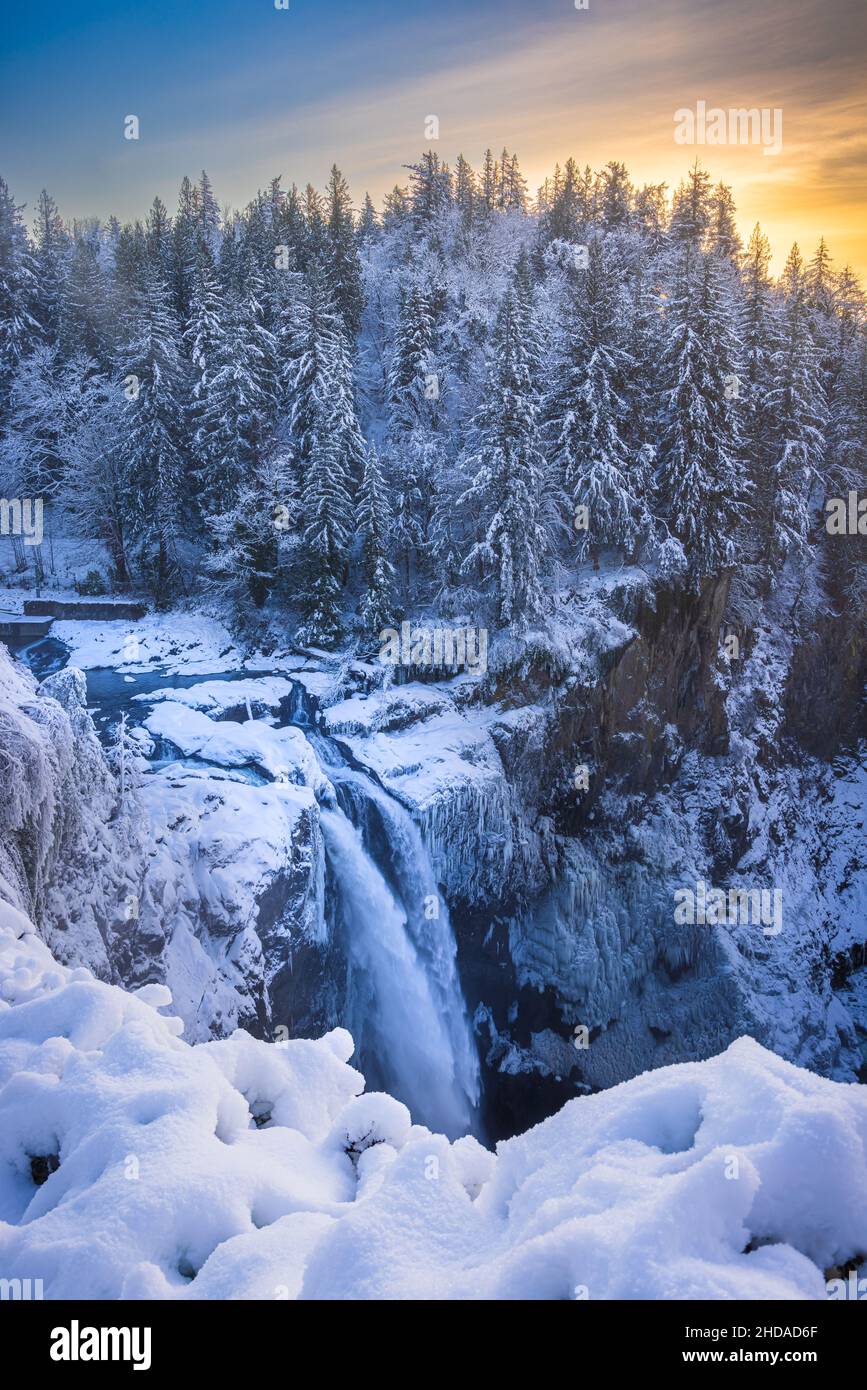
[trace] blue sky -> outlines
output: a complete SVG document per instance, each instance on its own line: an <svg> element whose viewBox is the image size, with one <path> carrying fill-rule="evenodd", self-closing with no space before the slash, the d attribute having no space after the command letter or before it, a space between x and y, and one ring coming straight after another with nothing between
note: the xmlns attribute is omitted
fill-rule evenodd
<svg viewBox="0 0 867 1390"><path fill-rule="evenodd" d="M780 258L796 235L809 247L824 230L838 256L867 269L864 85L867 3L856 0L591 0L588 11L576 11L573 0L294 0L284 12L268 0L138 0L79 0L14 7L4 0L0 93L0 172L31 210L42 185L50 188L65 215L143 215L156 192L173 211L181 176L207 168L221 202L242 205L273 176L322 185L333 160L344 169L358 203L367 187L377 199L402 175L400 166L425 147L424 117L440 117L439 153L451 161L461 149L474 164L487 144L516 149L533 190L553 163L571 154L597 167L610 158L623 158L637 179L677 181L690 159L672 140L673 110L694 103L783 107L786 148L779 158L763 158L759 149L703 150L710 171L733 182L745 229L760 216ZM123 119L130 113L140 117L141 140L123 140Z"/></svg>

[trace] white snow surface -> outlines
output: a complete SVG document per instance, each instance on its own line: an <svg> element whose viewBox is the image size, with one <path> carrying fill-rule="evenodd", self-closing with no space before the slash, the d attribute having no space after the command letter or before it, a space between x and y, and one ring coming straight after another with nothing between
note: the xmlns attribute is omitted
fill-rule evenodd
<svg viewBox="0 0 867 1390"><path fill-rule="evenodd" d="M165 669L166 674L195 675L234 671L243 667L243 656L226 627L216 619L197 613L175 610L170 613L148 613L138 621L59 620L53 624L50 635L70 647L69 665L85 670L100 668L114 668L122 672L146 672Z"/></svg>
<svg viewBox="0 0 867 1390"><path fill-rule="evenodd" d="M450 1141L412 1123L406 1108L385 1094L362 1095L364 1080L350 1065L353 1041L341 1028L316 1041L261 1042L240 1031L222 1041L191 1046L179 1039L166 988L147 987L134 995L56 963L22 912L0 904L0 1271L5 1278L41 1278L48 1298L595 1299L824 1299L824 1270L867 1250L867 1090L808 1074L743 1037L714 1059L662 1068L595 1095L572 1100L556 1115L489 1154L474 1138ZM30 1159L55 1155L60 1164L40 1186L34 1183Z"/></svg>
<svg viewBox="0 0 867 1390"><path fill-rule="evenodd" d="M241 724L230 721L217 722L204 713L173 700L160 703L144 722L150 733L168 740L188 756L195 755L206 761L229 767L256 764L278 781L290 781L309 786L315 791L327 785L309 743L298 729L290 726L275 728L261 720L248 720Z"/></svg>
<svg viewBox="0 0 867 1390"><path fill-rule="evenodd" d="M141 917L151 929L157 922L166 934L161 966L191 1041L236 1027L241 1009L264 1011L267 966L260 937L260 906L268 891L285 877L293 882L294 932L314 936L323 913L318 898L318 809L311 789L287 782L251 786L235 772L170 764L144 782L140 803L150 828L150 851L141 899Z"/></svg>
<svg viewBox="0 0 867 1390"><path fill-rule="evenodd" d="M228 710L243 706L247 700L253 709L263 706L270 710L277 710L282 700L292 694L292 682L280 676L265 676L229 681L216 679L201 682L186 688L167 687L132 697L137 702L157 703L163 700L171 700L193 709L208 713L217 718Z"/></svg>

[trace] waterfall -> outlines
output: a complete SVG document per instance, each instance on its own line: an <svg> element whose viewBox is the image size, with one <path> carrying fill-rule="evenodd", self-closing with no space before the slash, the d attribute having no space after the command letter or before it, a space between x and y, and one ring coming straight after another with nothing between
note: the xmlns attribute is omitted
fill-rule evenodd
<svg viewBox="0 0 867 1390"><path fill-rule="evenodd" d="M345 766L331 741L311 733L309 739L338 795L339 808L321 810L323 836L336 890L339 929L344 935L350 976L347 1025L355 1037L362 1064L378 1084L405 1101L416 1119L454 1138L470 1130L479 1095L479 1065L457 971L455 940L445 902L441 899L425 846L408 812L364 774Z"/></svg>

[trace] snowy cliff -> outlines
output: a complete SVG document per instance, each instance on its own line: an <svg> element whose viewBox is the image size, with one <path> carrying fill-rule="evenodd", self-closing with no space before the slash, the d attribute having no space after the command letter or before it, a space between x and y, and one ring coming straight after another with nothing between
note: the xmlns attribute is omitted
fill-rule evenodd
<svg viewBox="0 0 867 1390"><path fill-rule="evenodd" d="M158 981L169 984L191 1039L221 1036L241 1023L267 1034L273 1026L268 992L283 975L291 976L293 951L322 928L323 856L315 794L304 780L319 775L300 735L288 729L282 747L285 781L256 785L232 768L186 766L171 762L140 779L126 808L120 804L118 782L107 761L87 709L83 672L69 667L39 685L0 648L0 761L8 773L0 815L0 897L32 918L59 961L88 968L102 979L129 986ZM315 1005L298 1004L295 1017L275 1020L291 1030L317 1020ZM137 772L131 757L129 780Z"/></svg>
<svg viewBox="0 0 867 1390"><path fill-rule="evenodd" d="M535 654L532 633L520 648L494 647L487 680L403 684L343 700L323 713L327 730L409 807L423 833L456 921L465 985L490 1072L488 1086L507 1130L582 1088L608 1087L648 1067L712 1055L745 1030L784 1057L831 1076L853 1081L867 1063L867 885L863 860L867 783L857 704L864 649L857 631L835 633L846 660L812 660L774 598L734 660L723 642L728 584L708 584L697 594L653 584L635 570L589 582ZM777 893L783 906L779 931L751 923L680 925L674 920L675 893L697 883ZM834 709L838 725L821 736L803 707ZM587 785L573 780L583 766Z"/></svg>
<svg viewBox="0 0 867 1390"><path fill-rule="evenodd" d="M862 853L867 787L855 702L862 651L853 633L837 632L847 659L813 660L772 599L735 660L720 643L729 588L724 581L687 592L630 569L587 577L579 595L564 596L547 632L492 644L488 673L431 681L429 672L410 672L404 684L381 683L383 672L274 652L277 675L243 673L244 654L214 621L147 620L143 667L179 679L128 697L153 761L136 792L136 813L124 821L88 715L82 678L69 668L35 688L28 675L4 666L7 756L31 759L32 808L4 807L26 830L5 835L7 900L29 914L58 958L126 987L164 982L190 1042L224 1037L240 1025L261 1038L314 1036L351 1020L372 1082L418 1108L409 1054L430 1045L443 1062L441 1095L475 1092L462 1029L463 995L482 1062L480 1133L513 1135L577 1094L609 1087L648 1069L713 1056L744 1032L788 1060L842 1081L863 1077L867 1052L867 894ZM754 923L680 924L674 918L676 894L697 883L780 894L780 930ZM86 623L65 625L76 661L123 662L123 641ZM818 735L804 710L835 709L839 733ZM420 1002L410 1048L396 1036L411 997ZM227 676L182 683L213 669L223 654ZM449 1039L435 1021L443 1007L457 1029ZM429 981L459 1003L433 1005ZM394 952L408 973L394 983Z"/></svg>

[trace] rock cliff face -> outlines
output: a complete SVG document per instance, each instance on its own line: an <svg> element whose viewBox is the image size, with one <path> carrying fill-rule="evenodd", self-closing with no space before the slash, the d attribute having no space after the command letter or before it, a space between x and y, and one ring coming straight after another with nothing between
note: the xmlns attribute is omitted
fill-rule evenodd
<svg viewBox="0 0 867 1390"><path fill-rule="evenodd" d="M863 956L867 930L863 854L866 789L856 696L864 679L864 634L839 628L804 645L772 607L749 633L723 626L728 584L721 580L694 594L652 587L630 573L563 615L559 640L534 661L531 638L522 651L499 650L484 690L410 683L366 699L351 698L325 712L329 731L411 809L428 844L456 925L464 986L487 1064L488 1121L494 1132L521 1128L579 1089L610 1086L649 1067L711 1055L744 1030L801 1064L850 1081L862 1073L867 1026ZM699 884L780 894L781 929L756 919L680 926L675 920L676 892Z"/></svg>

